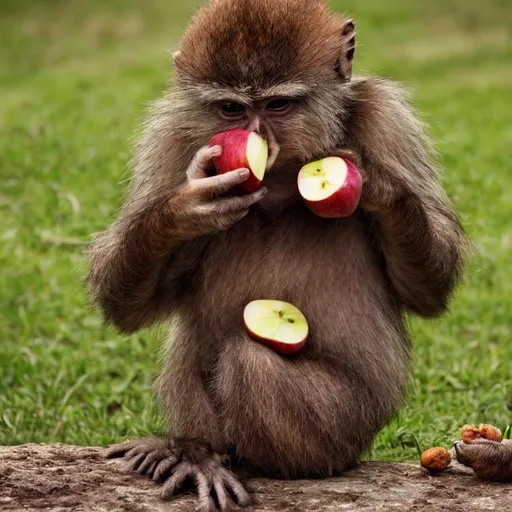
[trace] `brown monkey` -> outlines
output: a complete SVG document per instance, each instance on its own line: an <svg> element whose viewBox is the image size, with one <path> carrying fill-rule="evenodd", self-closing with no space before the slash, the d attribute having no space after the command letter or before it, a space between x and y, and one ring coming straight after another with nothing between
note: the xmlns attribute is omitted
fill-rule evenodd
<svg viewBox="0 0 512 512"><path fill-rule="evenodd" d="M127 334L165 320L172 324L164 368L155 386L169 419L169 441L139 440L111 447L109 456L125 456L134 470L165 482L161 496L169 499L189 477L196 482L202 509L213 509L212 489L222 510L230 509L232 492L239 504L247 504L250 498L235 476L223 466L221 457L230 447L238 460L278 477L323 476L350 469L404 400L411 355L403 318L407 311L434 318L444 312L462 273L465 234L440 185L423 129L398 86L377 78L351 78L356 36L354 23L334 15L321 0L213 0L199 11L184 34L175 62L177 72L172 91L154 104L135 150L131 188L119 218L91 246L90 288L107 319ZM332 154L351 155L366 176L360 208L349 219L320 219L308 211L299 197L296 180L301 165ZM276 298L294 303L309 319L311 336L304 351L287 359L246 337L242 319L243 308L251 299ZM260 191L237 197L231 189L247 177L243 170L211 177L211 159L220 149L205 147L213 134L236 126L256 131L271 142L273 164Z"/></svg>

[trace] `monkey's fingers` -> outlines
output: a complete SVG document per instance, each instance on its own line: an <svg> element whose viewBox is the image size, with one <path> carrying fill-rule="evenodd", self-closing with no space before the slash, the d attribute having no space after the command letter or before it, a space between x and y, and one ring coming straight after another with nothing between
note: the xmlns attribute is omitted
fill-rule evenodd
<svg viewBox="0 0 512 512"><path fill-rule="evenodd" d="M133 449L140 445L140 440L136 440L132 441L126 441L122 443L118 443L111 446L104 451L104 456L107 458L114 458L123 457L127 453Z"/></svg>
<svg viewBox="0 0 512 512"><path fill-rule="evenodd" d="M156 450L147 454L142 462L139 466L137 470L138 474L147 474L148 476L152 476L157 465L162 461L163 455L160 451ZM168 461L168 458L163 459ZM170 451L169 454L170 457Z"/></svg>
<svg viewBox="0 0 512 512"><path fill-rule="evenodd" d="M130 458L124 457L124 467L125 471L129 472L133 471L138 472L139 467L143 464L147 456L145 453L140 453Z"/></svg>
<svg viewBox="0 0 512 512"><path fill-rule="evenodd" d="M239 211L231 213L219 215L211 215L209 222L213 227L213 231L223 231L227 230L247 216L251 210L247 209L245 210Z"/></svg>
<svg viewBox="0 0 512 512"><path fill-rule="evenodd" d="M160 461L154 461L147 471L146 474L149 478L153 478L153 476L158 465L159 465Z"/></svg>
<svg viewBox="0 0 512 512"><path fill-rule="evenodd" d="M221 146L215 146L211 147L205 146L196 153L187 171L187 178L190 180L195 180L204 178L208 176L207 169L212 159L218 157L222 154L222 150Z"/></svg>
<svg viewBox="0 0 512 512"><path fill-rule="evenodd" d="M195 483L196 483L199 501L199 510L202 512L215 512L216 510L215 504L211 496L211 492L213 485L209 478L198 468L194 473L194 479ZM222 512L224 512L226 509L221 508Z"/></svg>
<svg viewBox="0 0 512 512"><path fill-rule="evenodd" d="M166 479L178 462L178 458L174 455L169 457L162 460L158 462L153 471L153 475L152 477L154 481L161 481Z"/></svg>
<svg viewBox="0 0 512 512"><path fill-rule="evenodd" d="M169 500L175 495L177 491L188 479L192 478L194 474L193 467L190 463L186 462L182 462L177 465L175 470L172 475L169 479L164 485L161 492L161 498L164 500Z"/></svg>
<svg viewBox="0 0 512 512"><path fill-rule="evenodd" d="M214 476L213 479L213 484L219 505L222 512L229 511L232 507L232 501L227 491L221 478Z"/></svg>
<svg viewBox="0 0 512 512"><path fill-rule="evenodd" d="M251 501L251 497L242 484L238 479L237 476L227 469L223 468L221 475L222 480L224 487L228 488L233 494L236 498L238 504L243 507L250 505Z"/></svg>
<svg viewBox="0 0 512 512"><path fill-rule="evenodd" d="M227 173L195 180L191 181L191 186L193 187L194 191L201 195L209 197L214 197L223 194L227 192L236 186L239 185L247 180L250 174L249 169L238 169Z"/></svg>
<svg viewBox="0 0 512 512"><path fill-rule="evenodd" d="M241 196L218 199L211 203L211 207L212 213L217 213L226 214L239 212L247 209L258 202L267 194L268 190L265 186L253 193Z"/></svg>

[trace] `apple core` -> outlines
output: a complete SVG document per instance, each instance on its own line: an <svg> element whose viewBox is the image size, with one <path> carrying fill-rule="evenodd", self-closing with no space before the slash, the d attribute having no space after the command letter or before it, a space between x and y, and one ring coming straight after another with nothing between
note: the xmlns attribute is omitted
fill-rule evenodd
<svg viewBox="0 0 512 512"><path fill-rule="evenodd" d="M304 345L308 337L309 329L306 318L298 308L291 304L283 301L275 300L257 300L247 304L244 310L244 322L249 335L255 340L265 343L278 352L289 354L293 353L301 349Z"/></svg>
<svg viewBox="0 0 512 512"><path fill-rule="evenodd" d="M348 172L348 167L344 160L336 157L329 157L322 160L313 162L303 167L301 171L301 176L298 184L300 193L303 198L310 201L320 201L329 197L345 183Z"/></svg>

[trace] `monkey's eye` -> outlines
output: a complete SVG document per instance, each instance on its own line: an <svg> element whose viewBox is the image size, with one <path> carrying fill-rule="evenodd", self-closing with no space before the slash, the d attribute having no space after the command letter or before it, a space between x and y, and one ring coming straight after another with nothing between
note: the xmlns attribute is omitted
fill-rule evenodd
<svg viewBox="0 0 512 512"><path fill-rule="evenodd" d="M285 98L279 98L269 102L266 107L268 111L277 112L283 112L287 110L291 106L291 102L289 99Z"/></svg>
<svg viewBox="0 0 512 512"><path fill-rule="evenodd" d="M226 117L234 118L235 117L240 117L245 111L245 106L241 104L234 102L225 102L220 105L220 110L222 114Z"/></svg>

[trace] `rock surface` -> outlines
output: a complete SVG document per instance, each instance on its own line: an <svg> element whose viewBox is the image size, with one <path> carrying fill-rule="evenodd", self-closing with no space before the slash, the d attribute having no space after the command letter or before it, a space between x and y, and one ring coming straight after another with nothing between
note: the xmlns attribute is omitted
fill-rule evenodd
<svg viewBox="0 0 512 512"><path fill-rule="evenodd" d="M280 511L289 512L322 511L453 511L512 511L512 485L487 483L477 480L469 469L457 466L438 476L431 476L417 465L376 462L368 462L340 477L324 480L279 481L252 477L245 483L253 495L254 505L246 510L255 512ZM58 445L29 445L0 448L0 511L42 510L56 512L71 511L104 512L109 511L150 512L192 512L195 508L195 496L189 492L168 503L159 501L159 486L146 478L125 474L120 460L105 460L99 448Z"/></svg>

